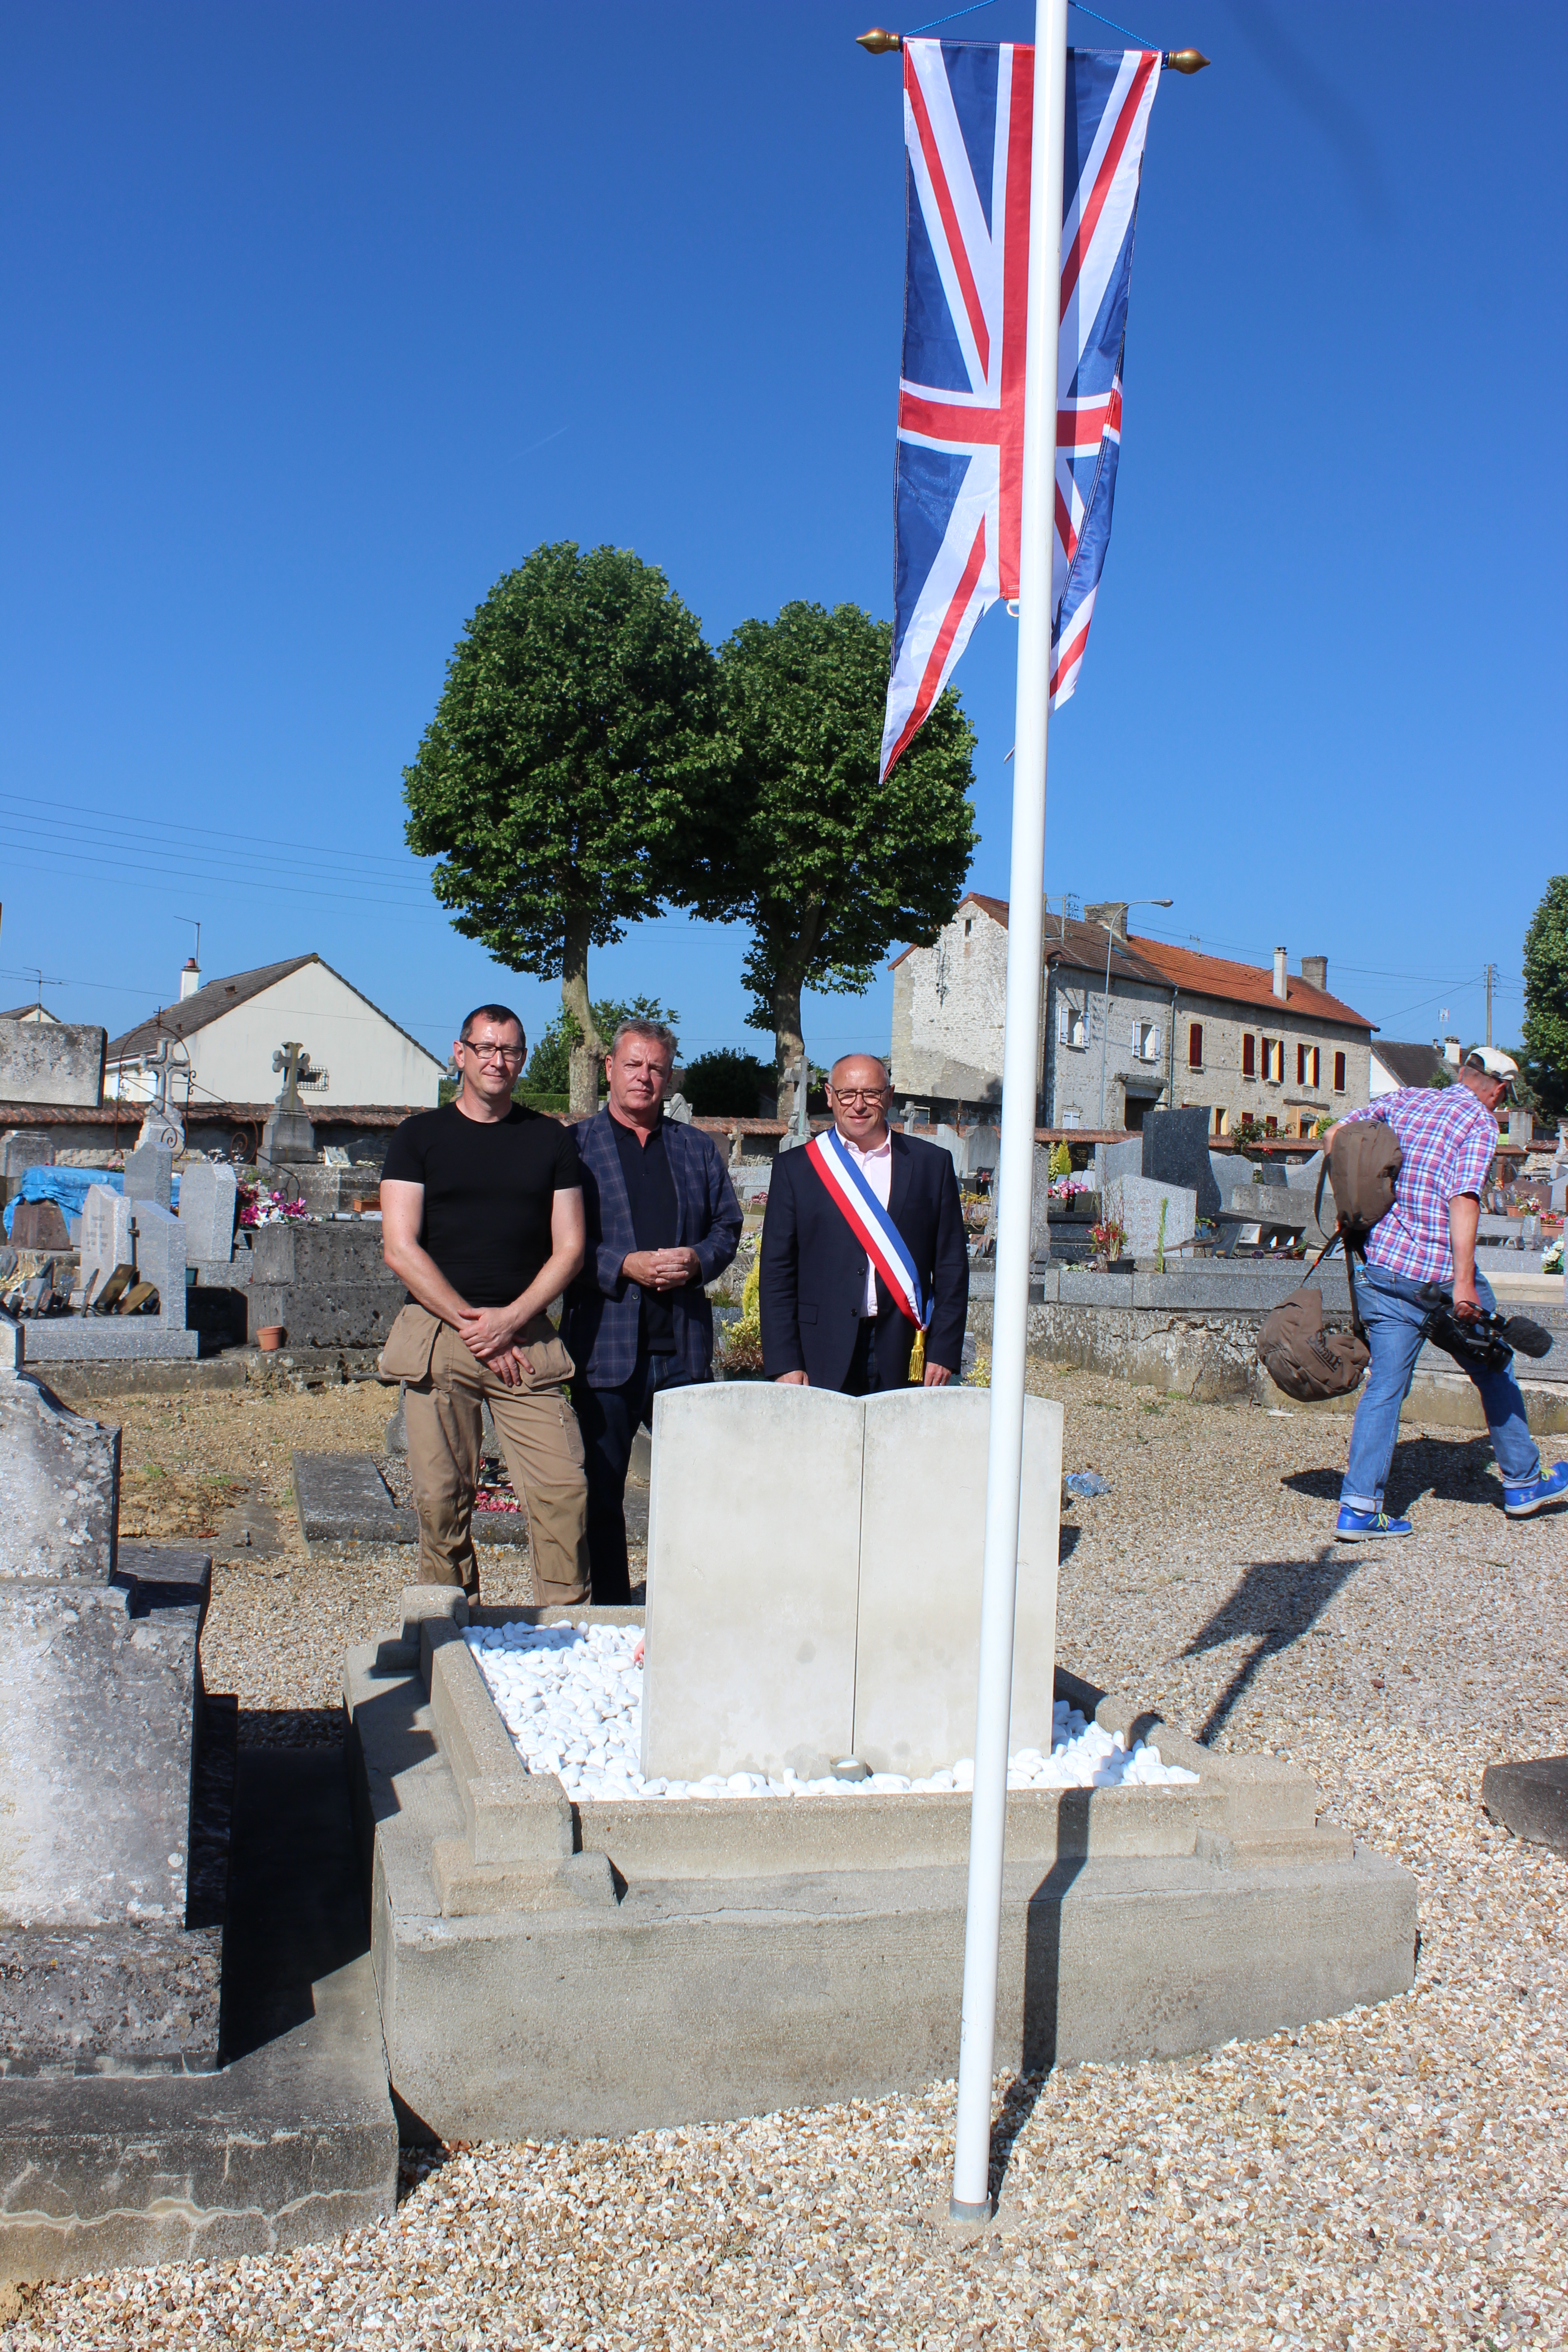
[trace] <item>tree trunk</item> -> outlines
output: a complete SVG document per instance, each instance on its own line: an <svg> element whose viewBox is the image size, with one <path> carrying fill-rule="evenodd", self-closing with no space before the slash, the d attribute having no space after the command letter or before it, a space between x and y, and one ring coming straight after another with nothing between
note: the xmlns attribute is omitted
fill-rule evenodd
<svg viewBox="0 0 1568 2352"><path fill-rule="evenodd" d="M563 940L562 994L563 1007L575 1024L581 1042L572 1047L570 1055L569 1108L574 1118L592 1118L598 1108L598 1080L603 1045L595 1027L587 989L587 961L591 920L585 910L568 914Z"/></svg>
<svg viewBox="0 0 1568 2352"><path fill-rule="evenodd" d="M795 1081L791 1074L805 1058L801 1003L803 990L822 926L822 908L814 903L803 909L801 929L794 939L781 944L770 959L773 970L773 1006L775 1032L775 1066L777 1076L776 1115L788 1125L795 1111Z"/></svg>

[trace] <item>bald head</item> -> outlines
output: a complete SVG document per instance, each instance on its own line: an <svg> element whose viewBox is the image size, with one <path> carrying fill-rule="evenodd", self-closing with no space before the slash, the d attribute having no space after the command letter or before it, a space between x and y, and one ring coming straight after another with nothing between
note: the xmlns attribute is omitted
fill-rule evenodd
<svg viewBox="0 0 1568 2352"><path fill-rule="evenodd" d="M880 1058L860 1053L840 1057L832 1067L827 1087L827 1099L839 1134L863 1150L879 1147L887 1131L886 1111L890 1090L887 1067Z"/></svg>
<svg viewBox="0 0 1568 2352"><path fill-rule="evenodd" d="M833 1065L829 1074L829 1082L836 1087L859 1087L875 1085L886 1090L889 1084L888 1066L878 1057L861 1054L852 1054L841 1057Z"/></svg>

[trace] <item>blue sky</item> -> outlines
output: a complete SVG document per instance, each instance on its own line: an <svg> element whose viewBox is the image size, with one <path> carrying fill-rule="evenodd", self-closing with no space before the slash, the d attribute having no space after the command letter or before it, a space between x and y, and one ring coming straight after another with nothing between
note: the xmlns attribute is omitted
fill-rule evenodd
<svg viewBox="0 0 1568 2352"><path fill-rule="evenodd" d="M791 8L469 5L85 6L58 4L10 16L3 132L4 518L0 1004L30 995L116 1032L171 996L197 918L209 976L314 948L438 1052L469 1003L499 992L538 1031L559 1002L555 985L505 973L453 932L402 845L400 790L462 623L498 577L542 540L627 545L662 565L713 639L797 596L890 610L892 446L901 296L902 185L898 59L868 59L851 37L893 0L797 0ZM1564 841L1566 183L1560 115L1568 24L1561 6L1283 8L1273 0L1149 0L1127 19L1141 39L1206 50L1210 72L1164 81L1150 129L1131 295L1116 526L1079 695L1052 725L1047 887L1087 898L1173 896L1166 935L1250 959L1326 952L1331 984L1396 1038L1481 1028L1483 965L1500 966L1499 1038L1518 1033L1521 936ZM655 993L682 1012L683 1045L748 1045L740 932L647 925L594 960L595 994ZM977 888L1006 890L1013 629L997 611L978 630L957 679L976 730ZM891 983L863 999L807 1002L814 1054L887 1038ZM1004 0L954 28L977 38L1028 38L1033 11ZM1075 12L1071 36L1087 47L1116 38Z"/></svg>

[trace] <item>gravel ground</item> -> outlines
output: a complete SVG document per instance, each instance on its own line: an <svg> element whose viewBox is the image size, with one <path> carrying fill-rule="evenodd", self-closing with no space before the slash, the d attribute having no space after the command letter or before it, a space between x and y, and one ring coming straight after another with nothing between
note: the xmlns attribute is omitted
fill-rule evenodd
<svg viewBox="0 0 1568 2352"><path fill-rule="evenodd" d="M1065 1522L1060 1655L1097 1681L1131 1687L1211 1741L1288 1755L1309 1769L1341 1822L1405 1862L1421 1886L1420 1967L1406 1997L1336 2021L1173 2064L1079 2068L1001 2088L1001 2225L965 2245L935 2225L951 2161L952 2088L632 2139L408 2153L396 2218L340 2243L281 2257L128 2273L37 2291L2 2334L6 2346L540 2347L895 2346L1510 2347L1568 2344L1568 1864L1489 1825L1476 1799L1487 1760L1568 1749L1568 1519L1505 1523L1482 1440L1414 1431L1400 1445L1390 1502L1415 1514L1420 1534L1391 1554L1340 1553L1329 1535L1348 1421L1176 1402L1070 1373L1050 1379L1067 1404L1067 1468L1101 1471L1113 1490ZM399 1570L307 1563L289 1538L266 1565L224 1569L206 1642L210 1680L259 1707L321 1707L332 1668L318 1654L388 1622ZM375 1444L385 1402L373 1391L127 1412L127 1463L153 1445L169 1480L244 1475L275 1507L285 1497L289 1446Z"/></svg>

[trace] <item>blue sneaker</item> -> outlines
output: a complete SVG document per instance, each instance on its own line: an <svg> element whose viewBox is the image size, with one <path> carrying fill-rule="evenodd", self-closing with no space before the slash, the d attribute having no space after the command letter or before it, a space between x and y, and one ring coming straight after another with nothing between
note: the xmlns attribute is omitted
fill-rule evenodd
<svg viewBox="0 0 1568 2352"><path fill-rule="evenodd" d="M1342 1505L1335 1530L1337 1540L1350 1542L1378 1538L1410 1537L1414 1531L1410 1521L1401 1518L1391 1518L1385 1511L1362 1512Z"/></svg>
<svg viewBox="0 0 1568 2352"><path fill-rule="evenodd" d="M1568 1460L1563 1460L1551 1472L1528 1484L1519 1485L1504 1484L1504 1509L1509 1517L1530 1516L1552 1504L1568 1498Z"/></svg>

